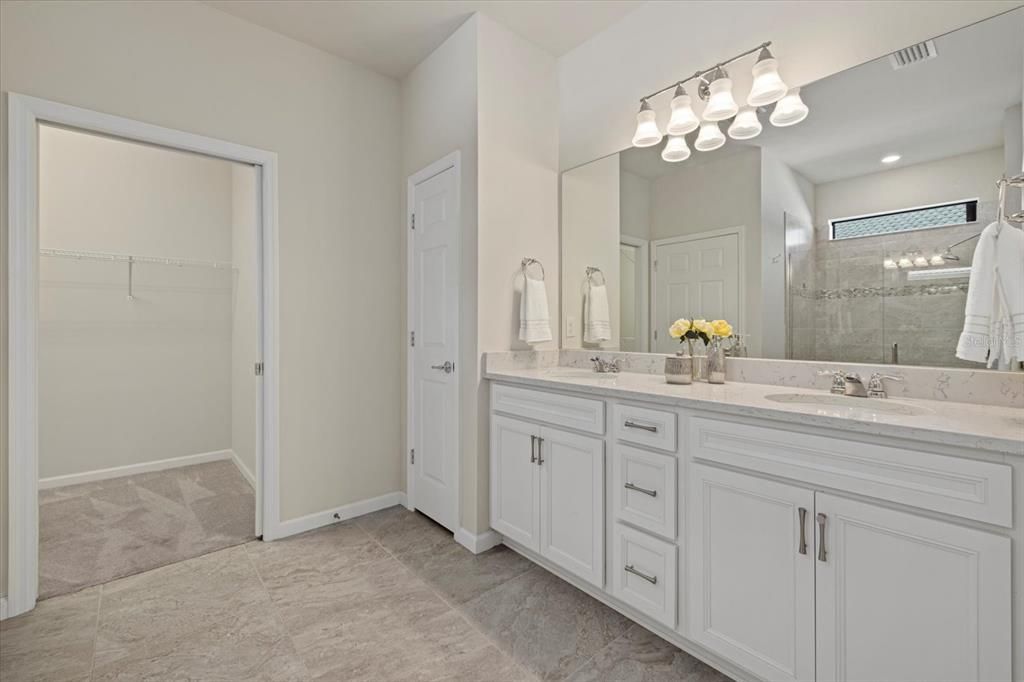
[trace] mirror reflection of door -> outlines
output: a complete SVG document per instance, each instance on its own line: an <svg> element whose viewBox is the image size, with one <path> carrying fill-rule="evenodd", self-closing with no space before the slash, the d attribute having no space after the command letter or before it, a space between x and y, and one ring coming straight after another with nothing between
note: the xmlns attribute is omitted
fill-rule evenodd
<svg viewBox="0 0 1024 682"><path fill-rule="evenodd" d="M620 344L621 350L629 352L648 352L648 298L647 294L648 270L648 244L646 240L622 235L620 243Z"/></svg>
<svg viewBox="0 0 1024 682"><path fill-rule="evenodd" d="M733 322L741 333L739 314L740 269L740 231L737 229L672 238L653 242L654 268L652 291L654 315L653 326L655 341L653 351L661 353L672 353L678 350L679 342L666 332L674 320L681 318L725 319Z"/></svg>

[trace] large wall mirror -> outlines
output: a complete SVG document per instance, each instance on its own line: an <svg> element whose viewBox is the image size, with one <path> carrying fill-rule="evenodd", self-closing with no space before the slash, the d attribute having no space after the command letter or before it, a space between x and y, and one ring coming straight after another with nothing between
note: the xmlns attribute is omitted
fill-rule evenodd
<svg viewBox="0 0 1024 682"><path fill-rule="evenodd" d="M735 353L769 358L983 368L953 355L963 323L970 266L977 236L997 215L997 179L1022 172L1022 89L1024 85L1024 11L1023 7L922 43L909 61L886 56L805 86L801 94L811 113L797 126L777 128L762 111L763 133L747 142L729 139L723 147L672 164L661 159L662 146L631 148L562 173L562 338L564 347L669 353L679 348L667 331L675 318L728 319L739 337ZM588 336L588 295L602 285L608 302L611 332ZM1009 190L1007 208L1021 209L1020 191ZM658 111L662 130L668 114Z"/></svg>

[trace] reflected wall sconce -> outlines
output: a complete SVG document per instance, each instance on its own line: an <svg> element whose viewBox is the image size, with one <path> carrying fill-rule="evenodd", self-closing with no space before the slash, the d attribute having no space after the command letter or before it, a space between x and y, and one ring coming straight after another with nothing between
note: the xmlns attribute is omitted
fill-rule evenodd
<svg viewBox="0 0 1024 682"><path fill-rule="evenodd" d="M674 88L670 116L666 130L669 137L661 156L667 162L682 162L692 154L684 136L700 129L692 147L700 151L711 151L724 145L727 139L718 123L726 120L728 136L736 140L749 140L760 134L763 128L759 116L770 104L774 106L768 118L772 125L784 128L804 121L810 111L800 96L800 88L789 88L779 75L778 62L769 50L769 41L665 87L642 98L633 143L637 148L658 145L664 138L649 100ZM733 91L733 82L725 67L755 53L759 54L752 69L753 84L743 106L737 103ZM705 104L700 116L694 111L693 102L683 84L696 80L696 94Z"/></svg>

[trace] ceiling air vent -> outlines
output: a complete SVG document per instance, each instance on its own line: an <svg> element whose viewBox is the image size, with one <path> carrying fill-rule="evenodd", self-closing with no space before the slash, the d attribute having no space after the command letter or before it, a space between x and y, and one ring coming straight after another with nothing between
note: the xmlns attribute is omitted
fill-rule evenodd
<svg viewBox="0 0 1024 682"><path fill-rule="evenodd" d="M902 49L889 55L890 64L895 71L936 57L937 53L933 40L927 40Z"/></svg>

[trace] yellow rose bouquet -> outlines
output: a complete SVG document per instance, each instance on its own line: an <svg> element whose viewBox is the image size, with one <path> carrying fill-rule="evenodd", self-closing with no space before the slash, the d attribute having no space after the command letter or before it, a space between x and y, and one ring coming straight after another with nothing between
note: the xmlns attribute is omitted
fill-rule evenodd
<svg viewBox="0 0 1024 682"><path fill-rule="evenodd" d="M713 337L726 338L732 335L733 329L729 322L725 320L716 320L709 322L703 319L690 319L682 318L675 321L669 328L670 337L678 339L681 344L685 342L689 345L691 356L693 352L693 341L700 340L706 345L710 343Z"/></svg>

